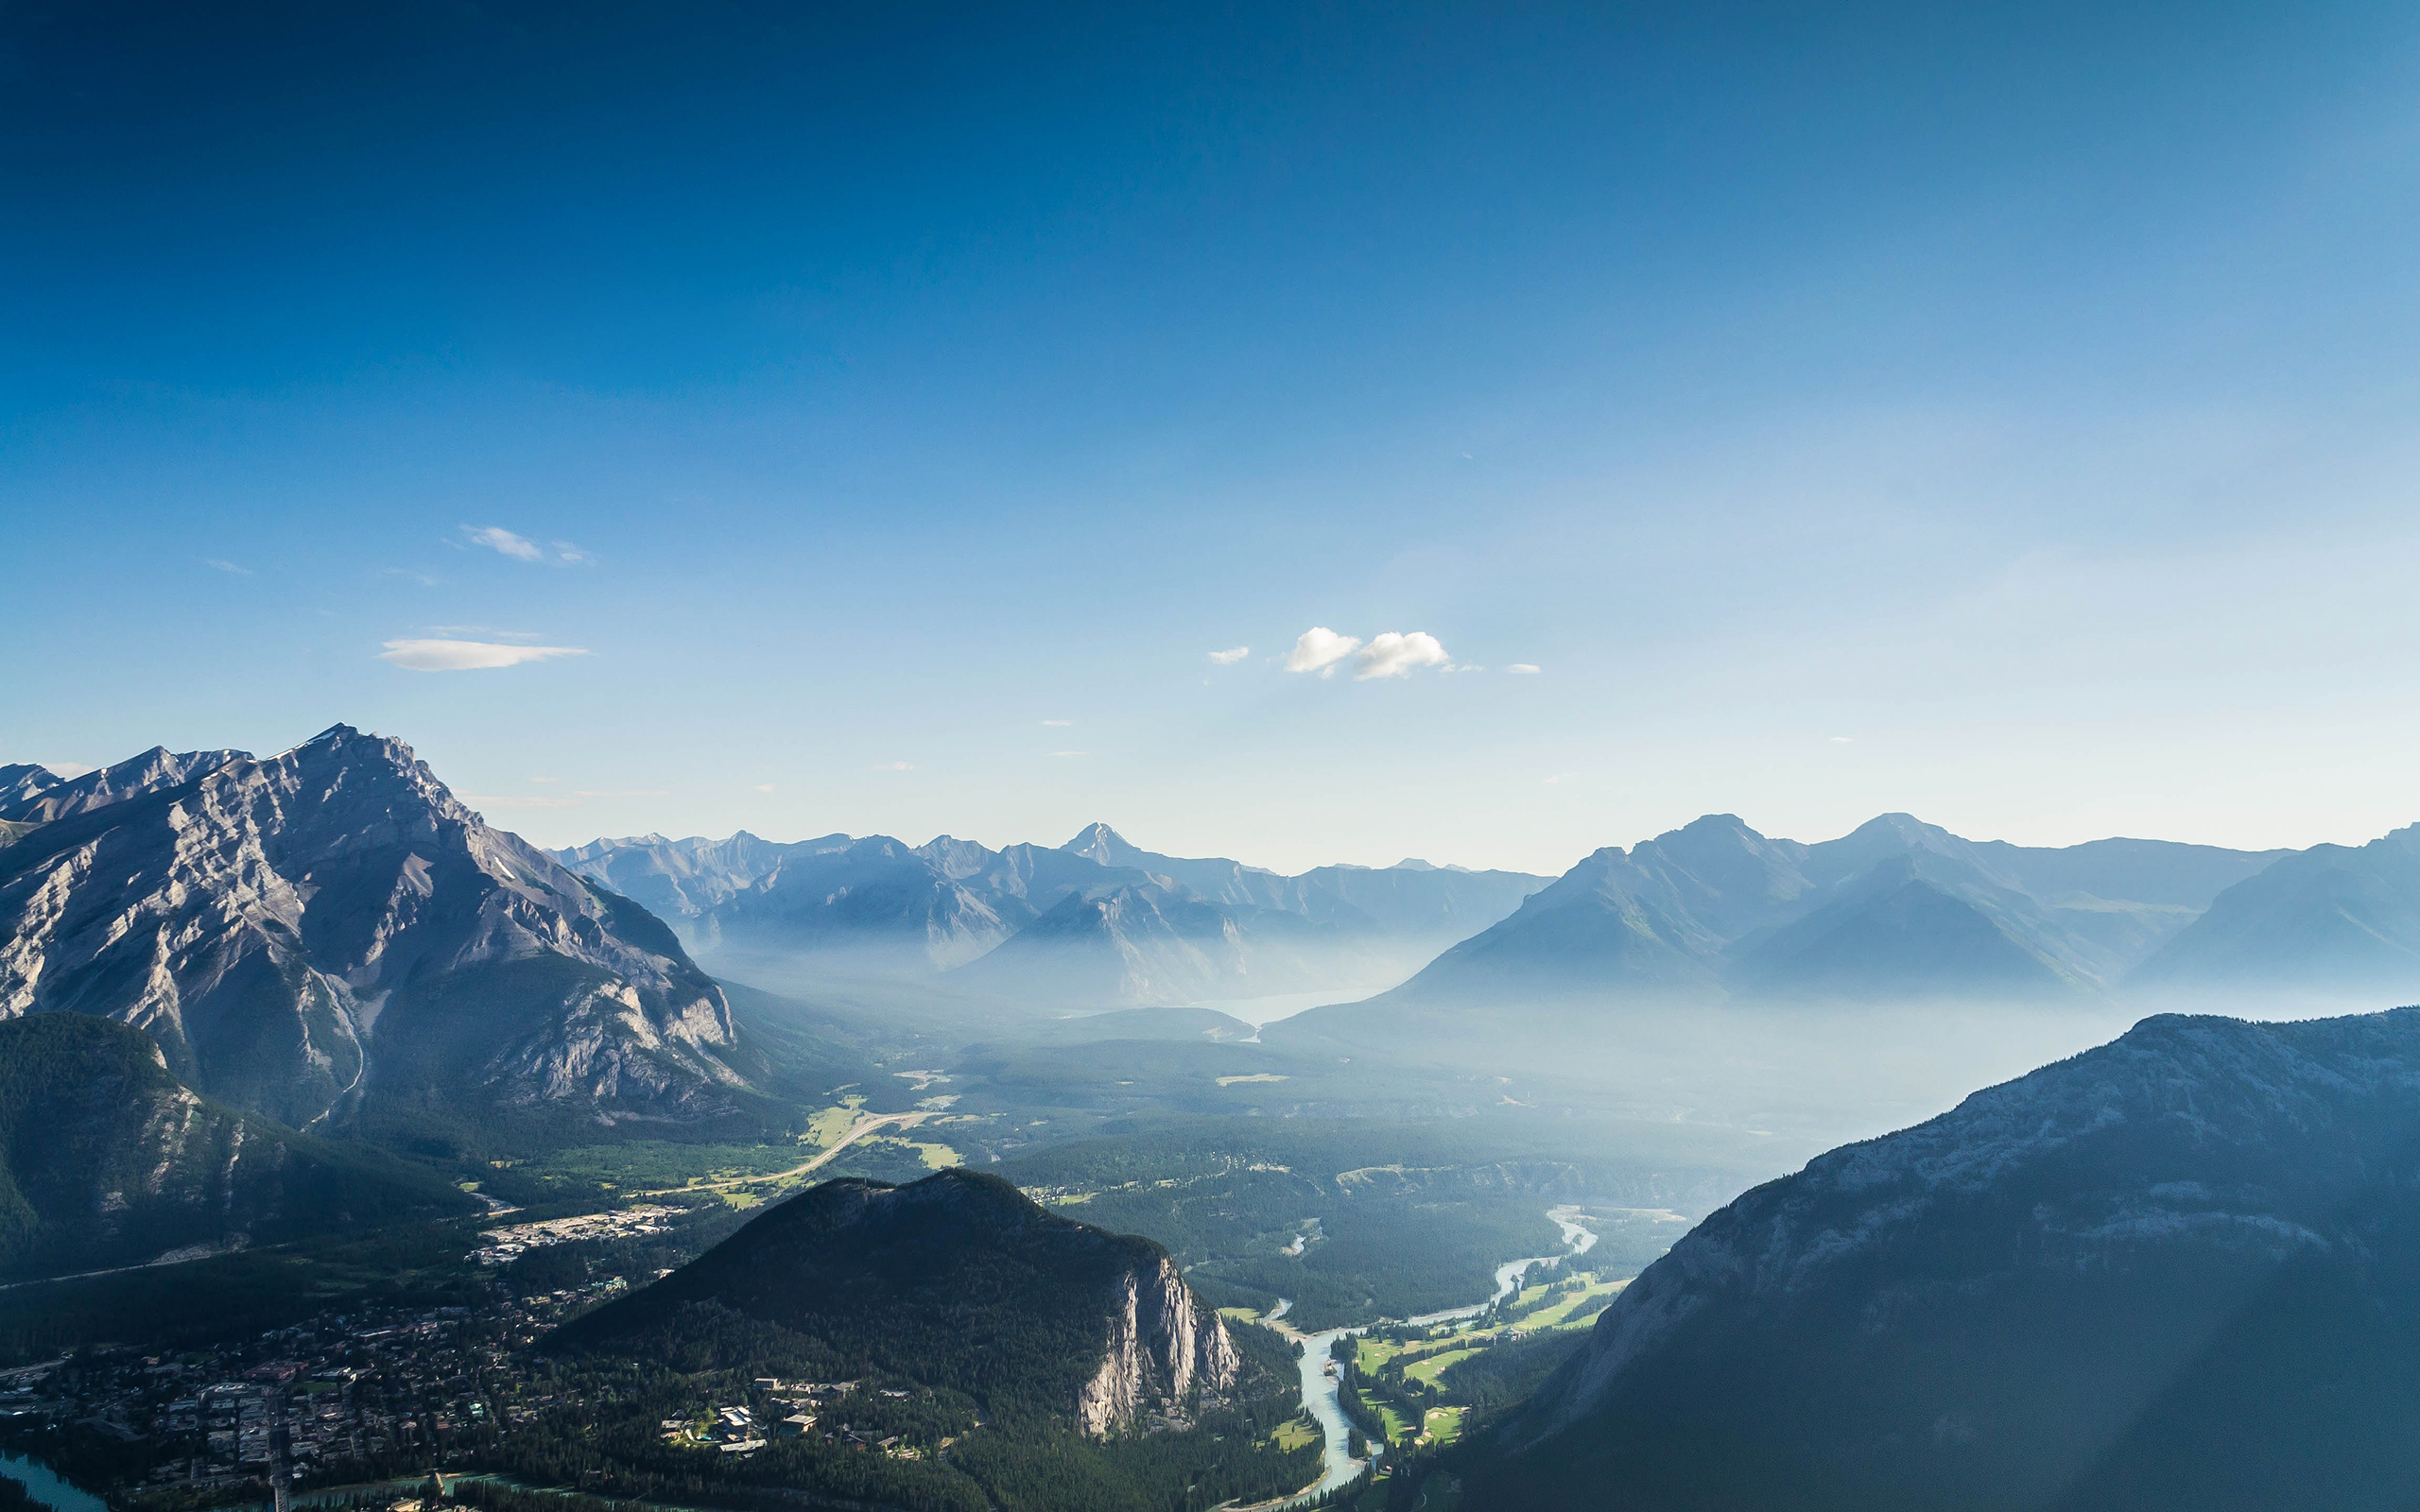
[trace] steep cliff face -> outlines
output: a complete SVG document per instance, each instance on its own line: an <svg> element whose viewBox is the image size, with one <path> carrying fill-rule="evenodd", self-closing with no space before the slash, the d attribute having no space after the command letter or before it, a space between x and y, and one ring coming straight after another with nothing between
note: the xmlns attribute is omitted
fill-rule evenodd
<svg viewBox="0 0 2420 1512"><path fill-rule="evenodd" d="M170 1076L158 1045L126 1025L84 1015L56 1014L0 1022L0 1277L43 1276L146 1263L179 1250L279 1241L334 1228L475 1211L476 1204L431 1174L367 1152L296 1136L197 1095Z"/></svg>
<svg viewBox="0 0 2420 1512"><path fill-rule="evenodd" d="M1193 1297L1167 1253L1146 1239L1114 1234L1049 1213L997 1177L953 1169L901 1188L851 1179L828 1182L771 1209L683 1270L564 1329L552 1348L634 1352L687 1369L728 1368L762 1375L852 1379L867 1375L965 1391L994 1414L1038 1414L1097 1436L1131 1428L1176 1427L1236 1389L1243 1364L1220 1318Z"/></svg>
<svg viewBox="0 0 2420 1512"><path fill-rule="evenodd" d="M664 926L632 903L589 886L543 851L481 822L400 742L337 727L274 759L139 757L127 780L88 789L91 805L49 819L0 850L0 1018L65 1008L116 1019L150 1033L177 1074L205 1091L299 1126L343 1122L367 1097L442 1088L448 1097L508 1105L580 1104L605 1116L710 1111L741 1081L718 1054L734 1040L726 1002Z"/></svg>
<svg viewBox="0 0 2420 1512"><path fill-rule="evenodd" d="M1076 1416L1081 1431L1099 1436L1127 1428L1155 1412L1170 1422L1184 1421L1187 1407L1204 1396L1216 1398L1235 1387L1240 1360L1220 1318L1194 1298L1171 1260L1164 1256L1148 1271L1127 1271L1116 1280L1105 1354L1099 1369L1079 1394Z"/></svg>
<svg viewBox="0 0 2420 1512"><path fill-rule="evenodd" d="M2280 1025L2162 1015L2103 1047L1976 1095L1929 1124L1825 1154L1798 1175L1756 1189L1708 1219L1622 1293L1578 1356L1507 1426L1478 1484L1495 1504L1552 1507L1751 1505L1996 1508L2406 1506L2420 1467L2420 1009Z"/></svg>

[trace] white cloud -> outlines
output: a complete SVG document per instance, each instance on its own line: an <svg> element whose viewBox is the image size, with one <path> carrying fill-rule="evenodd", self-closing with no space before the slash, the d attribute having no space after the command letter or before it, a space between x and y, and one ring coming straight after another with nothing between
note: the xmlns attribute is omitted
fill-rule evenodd
<svg viewBox="0 0 2420 1512"><path fill-rule="evenodd" d="M1332 677L1335 664L1354 652L1362 644L1357 637L1344 636L1323 627L1314 627L1301 635L1286 660L1285 670L1295 673L1317 672L1322 677Z"/></svg>
<svg viewBox="0 0 2420 1512"><path fill-rule="evenodd" d="M557 555L557 559L567 564L593 564L596 559L593 554L568 541L557 541L551 543Z"/></svg>
<svg viewBox="0 0 2420 1512"><path fill-rule="evenodd" d="M1537 664L1524 663L1513 663L1507 666L1507 672L1519 675L1539 675L1542 669Z"/></svg>
<svg viewBox="0 0 2420 1512"><path fill-rule="evenodd" d="M1049 728L1066 728L1072 725L1072 721L1061 719L1046 719L1040 722L1042 726Z"/></svg>
<svg viewBox="0 0 2420 1512"><path fill-rule="evenodd" d="M1061 750L1050 752L1051 756L1061 758L1081 757L1090 753L1080 750Z"/></svg>
<svg viewBox="0 0 2420 1512"><path fill-rule="evenodd" d="M1542 781L1547 784L1558 784L1578 774L1571 772L1564 772L1546 777Z"/></svg>
<svg viewBox="0 0 2420 1512"><path fill-rule="evenodd" d="M481 810L495 809L562 810L582 807L585 800L577 797L530 796L493 796L459 795L461 801Z"/></svg>
<svg viewBox="0 0 2420 1512"><path fill-rule="evenodd" d="M880 764L870 768L876 771L909 771L915 769L912 764L903 761L887 764Z"/></svg>
<svg viewBox="0 0 2420 1512"><path fill-rule="evenodd" d="M537 783L553 783L559 782L559 778L548 776L533 776L527 780Z"/></svg>
<svg viewBox="0 0 2420 1512"><path fill-rule="evenodd" d="M1831 743L1844 744L1853 743L1853 737L1829 737Z"/></svg>
<svg viewBox="0 0 2420 1512"><path fill-rule="evenodd" d="M1208 659L1214 663L1219 665L1229 665L1240 661L1250 654L1250 647L1246 645L1208 653Z"/></svg>
<svg viewBox="0 0 2420 1512"><path fill-rule="evenodd" d="M487 547L506 556L527 561L544 560L544 551L531 540L498 526L476 528L465 524L461 527L470 543Z"/></svg>
<svg viewBox="0 0 2420 1512"><path fill-rule="evenodd" d="M385 642L379 658L406 670L430 672L502 668L518 664L589 654L586 649L445 639L401 639Z"/></svg>
<svg viewBox="0 0 2420 1512"><path fill-rule="evenodd" d="M1441 643L1426 632L1384 632L1374 637L1359 654L1354 679L1362 680L1407 676L1414 669L1425 666L1450 667L1450 658Z"/></svg>
<svg viewBox="0 0 2420 1512"><path fill-rule="evenodd" d="M205 558L203 565L221 572L240 576L252 576L251 570L223 559Z"/></svg>
<svg viewBox="0 0 2420 1512"><path fill-rule="evenodd" d="M31 764L44 768L62 780L71 780L99 769L92 765L69 761L36 761Z"/></svg>
<svg viewBox="0 0 2420 1512"><path fill-rule="evenodd" d="M775 784L768 782L754 785L752 790L758 793L769 794L776 791Z"/></svg>

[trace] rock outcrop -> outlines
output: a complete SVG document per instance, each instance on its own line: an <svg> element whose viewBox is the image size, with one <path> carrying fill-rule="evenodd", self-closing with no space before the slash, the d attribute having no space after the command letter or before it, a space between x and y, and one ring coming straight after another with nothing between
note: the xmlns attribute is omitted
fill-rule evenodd
<svg viewBox="0 0 2420 1512"><path fill-rule="evenodd" d="M1202 1306L1186 1287L1172 1260L1164 1257L1150 1271L1128 1271L1118 1279L1110 1317L1106 1352L1099 1369L1080 1393L1076 1415L1080 1430L1098 1436L1132 1426L1152 1412L1178 1418L1202 1395L1219 1396L1234 1387L1240 1362L1218 1314Z"/></svg>

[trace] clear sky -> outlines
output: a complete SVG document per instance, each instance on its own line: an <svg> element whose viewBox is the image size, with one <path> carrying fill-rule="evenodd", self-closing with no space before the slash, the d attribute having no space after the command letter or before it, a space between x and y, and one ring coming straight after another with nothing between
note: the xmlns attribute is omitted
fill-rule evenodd
<svg viewBox="0 0 2420 1512"><path fill-rule="evenodd" d="M403 736L493 818L548 844L642 831L1061 840L1097 817L1151 848L1282 866L1423 857L1548 870L1717 809L1807 840L1902 809L1975 836L2059 844L2118 833L2256 846L2361 840L2419 817L2419 370L2420 12L2390 5L956 7L415 3L127 6L99 1L0 10L0 762L104 763L155 744L278 749L339 720ZM1362 644L1319 669L1287 669L1312 630Z"/></svg>

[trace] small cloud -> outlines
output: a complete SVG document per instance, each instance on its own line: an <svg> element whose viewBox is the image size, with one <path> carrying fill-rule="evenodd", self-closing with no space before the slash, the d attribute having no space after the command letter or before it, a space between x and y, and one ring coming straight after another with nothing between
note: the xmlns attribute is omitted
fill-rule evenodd
<svg viewBox="0 0 2420 1512"><path fill-rule="evenodd" d="M903 761L887 764L880 764L870 768L875 771L909 771L915 769L912 764Z"/></svg>
<svg viewBox="0 0 2420 1512"><path fill-rule="evenodd" d="M535 783L556 783L560 779L549 776L533 776L527 780Z"/></svg>
<svg viewBox="0 0 2420 1512"><path fill-rule="evenodd" d="M1059 750L1048 753L1053 757L1062 758L1082 757L1090 753L1080 750Z"/></svg>
<svg viewBox="0 0 2420 1512"><path fill-rule="evenodd" d="M1066 728L1072 726L1072 721L1062 719L1046 719L1040 721L1042 726L1048 728Z"/></svg>
<svg viewBox="0 0 2420 1512"><path fill-rule="evenodd" d="M1334 664L1353 653L1362 644L1358 638L1340 635L1323 627L1314 627L1301 635L1284 663L1286 671L1297 673L1317 672L1322 677L1333 677Z"/></svg>
<svg viewBox="0 0 2420 1512"><path fill-rule="evenodd" d="M230 561L215 558L204 558L202 565L228 574L241 576L252 576L251 570Z"/></svg>
<svg viewBox="0 0 2420 1512"><path fill-rule="evenodd" d="M1557 784L1579 774L1572 772L1564 772L1546 777L1542 781L1548 785Z"/></svg>
<svg viewBox="0 0 2420 1512"><path fill-rule="evenodd" d="M576 790L572 796L580 799L624 799L671 796L668 790L631 790L612 791Z"/></svg>
<svg viewBox="0 0 2420 1512"><path fill-rule="evenodd" d="M492 796L459 795L461 801L481 810L495 809L552 810L574 809L583 806L584 799L577 797L533 796Z"/></svg>
<svg viewBox="0 0 2420 1512"><path fill-rule="evenodd" d="M415 582L424 587L435 587L440 585L440 579L419 572L396 568L381 568L376 576L399 577Z"/></svg>
<svg viewBox="0 0 2420 1512"><path fill-rule="evenodd" d="M500 668L524 663L589 654L585 649L448 639L401 639L385 642L379 658L406 670L436 672Z"/></svg>
<svg viewBox="0 0 2420 1512"><path fill-rule="evenodd" d="M1374 637L1359 654L1354 680L1364 680L1407 676L1419 666L1451 666L1449 655L1439 642L1426 632L1384 632Z"/></svg>
<svg viewBox="0 0 2420 1512"><path fill-rule="evenodd" d="M1233 664L1246 658L1250 654L1251 646L1246 645L1208 653L1208 659L1215 664L1223 666Z"/></svg>
<svg viewBox="0 0 2420 1512"><path fill-rule="evenodd" d="M1841 744L1846 744L1853 743L1853 737L1829 737L1831 743Z"/></svg>
<svg viewBox="0 0 2420 1512"><path fill-rule="evenodd" d="M552 542L557 560L568 564L593 564L596 559L593 554L567 541L557 541Z"/></svg>
<svg viewBox="0 0 2420 1512"><path fill-rule="evenodd" d="M752 786L752 791L764 794L769 794L776 791L775 784L768 782Z"/></svg>
<svg viewBox="0 0 2420 1512"><path fill-rule="evenodd" d="M464 524L461 528L470 543L486 547L516 559L534 562L544 559L545 553L531 540L498 526L474 527Z"/></svg>
<svg viewBox="0 0 2420 1512"><path fill-rule="evenodd" d="M426 626L427 632L434 636L453 638L469 638L486 636L508 642L533 642L540 638L536 632L499 629L482 626Z"/></svg>
<svg viewBox="0 0 2420 1512"><path fill-rule="evenodd" d="M1524 663L1513 663L1508 665L1506 669L1508 673L1519 675L1540 675L1541 669L1537 664Z"/></svg>
<svg viewBox="0 0 2420 1512"><path fill-rule="evenodd" d="M69 761L38 761L31 764L43 767L62 780L71 780L99 769L92 765Z"/></svg>

